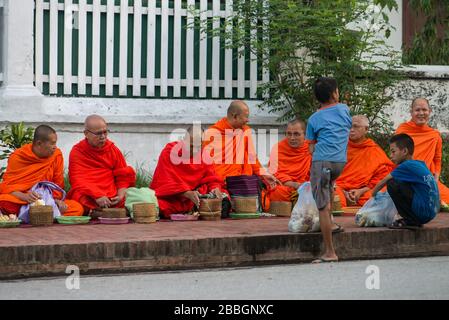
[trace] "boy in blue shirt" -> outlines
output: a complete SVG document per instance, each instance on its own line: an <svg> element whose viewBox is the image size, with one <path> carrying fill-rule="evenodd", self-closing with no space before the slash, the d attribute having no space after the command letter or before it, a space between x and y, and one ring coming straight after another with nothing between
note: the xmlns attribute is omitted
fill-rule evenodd
<svg viewBox="0 0 449 320"><path fill-rule="evenodd" d="M348 106L339 102L339 93L336 80L332 78L323 78L316 79L314 86L314 94L322 107L309 118L306 131L306 139L310 142L309 149L313 155L310 178L313 195L319 210L320 225L324 243L324 254L318 259L312 262L314 263L339 261L335 252L332 240L333 224L331 217L331 204L333 197L335 180L339 177L346 163L347 147L352 121ZM333 232L343 231L342 227L337 225Z"/></svg>
<svg viewBox="0 0 449 320"><path fill-rule="evenodd" d="M438 188L434 177L423 161L412 160L414 149L414 143L411 137L406 134L398 134L390 138L390 146L391 160L399 166L379 182L373 190L372 195L375 196L378 191L387 185L387 190L393 201L399 214L403 218L394 222L390 227L394 229L418 229L424 224L434 219L440 208L440 198Z"/></svg>

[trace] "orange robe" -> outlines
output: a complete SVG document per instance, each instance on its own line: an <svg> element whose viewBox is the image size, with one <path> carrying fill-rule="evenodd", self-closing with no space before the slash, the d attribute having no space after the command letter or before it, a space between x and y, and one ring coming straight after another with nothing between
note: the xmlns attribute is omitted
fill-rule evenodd
<svg viewBox="0 0 449 320"><path fill-rule="evenodd" d="M442 157L442 139L439 131L432 128L426 125L422 126L416 125L413 121L409 121L400 125L396 131L396 134L403 133L407 134L412 137L415 146L413 159L424 161L429 169L433 174L436 172L441 173ZM449 205L449 188L444 185L438 180L438 184L440 195L440 199Z"/></svg>
<svg viewBox="0 0 449 320"><path fill-rule="evenodd" d="M309 144L306 140L303 145L297 148L291 147L288 143L288 139L285 138L272 148L270 155L269 168L269 172L274 175L277 179L283 183L290 181L301 183L310 180L310 169L312 160L312 156L309 151ZM269 201L291 201L292 195L296 190L288 186L277 185L275 189L270 190L268 193L268 201L265 201L265 210L268 210L269 206Z"/></svg>
<svg viewBox="0 0 449 320"><path fill-rule="evenodd" d="M215 124L210 127L205 133L205 144L203 159L208 163L213 163L218 176L224 180L229 176L252 175L264 175L265 171L258 161L252 138L251 128L245 125L242 129L233 129L225 116Z"/></svg>
<svg viewBox="0 0 449 320"><path fill-rule="evenodd" d="M81 141L73 147L70 153L69 164L69 176L71 187L68 198L79 201L83 206L86 212L97 207L96 199L106 196L110 198L117 196L118 189L131 187L135 185L136 177L134 169L126 164L126 160L118 148L109 139L102 148L93 148L86 139ZM125 198L119 203L114 206L124 208Z"/></svg>
<svg viewBox="0 0 449 320"><path fill-rule="evenodd" d="M343 191L349 191L352 189L359 189L365 187L372 188L392 171L395 166L382 149L371 139L367 139L362 142L357 144L349 140L347 152L347 162L342 173L336 181L336 194L340 196L341 205L344 207L348 206L345 196ZM362 206L371 196L371 190L362 195L356 205Z"/></svg>
<svg viewBox="0 0 449 320"><path fill-rule="evenodd" d="M17 215L20 211L21 206L27 203L10 194L16 191L26 193L37 183L43 181L49 181L54 183L64 189L64 185L63 164L64 166L63 156L59 148L48 158L40 158L35 155L32 150L32 144L27 144L13 152L8 160L8 165L1 184L0 185L0 210L4 213L13 214ZM79 216L83 214L83 208L78 202L71 200L64 200L69 209L62 215L69 216ZM61 199L62 195L60 192L54 191L52 196L56 199Z"/></svg>
<svg viewBox="0 0 449 320"><path fill-rule="evenodd" d="M223 189L224 184L223 180L216 175L213 165L205 163L201 161L201 152L194 157L189 157L183 158L184 142L180 141L176 141L167 144L161 153L155 170L150 188L155 191L158 201L160 212L165 218L169 218L171 214L188 212L193 209L194 203L190 200L182 196L182 192L197 190L202 194L206 194L219 187L222 192L227 192ZM174 156L184 162L176 163L171 160Z"/></svg>

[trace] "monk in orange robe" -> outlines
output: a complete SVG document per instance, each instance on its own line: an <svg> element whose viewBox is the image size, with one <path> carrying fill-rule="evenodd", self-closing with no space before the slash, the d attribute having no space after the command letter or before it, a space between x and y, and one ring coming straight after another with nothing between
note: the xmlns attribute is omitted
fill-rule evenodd
<svg viewBox="0 0 449 320"><path fill-rule="evenodd" d="M342 207L353 206L363 206L371 196L371 190L386 176L393 170L395 166L380 147L371 139L366 137L369 127L369 122L367 117L363 115L357 115L352 118L352 127L350 131L347 153L347 162L340 177L336 181L336 194L339 196Z"/></svg>
<svg viewBox="0 0 449 320"><path fill-rule="evenodd" d="M69 176L71 187L68 197L78 201L82 204L86 213L97 208L108 208L113 207L120 208L124 208L126 189L135 185L136 177L135 171L132 167L128 166L124 157L120 150L116 147L114 143L107 138L109 132L106 121L101 117L97 115L91 115L86 118L84 131L85 139L81 141L72 148L69 159Z"/></svg>
<svg viewBox="0 0 449 320"><path fill-rule="evenodd" d="M54 183L63 189L64 187L64 165L63 156L60 150L56 145L57 141L57 135L54 129L45 125L40 125L35 130L32 144L27 144L16 150L12 153L8 160L8 165L1 184L0 185L0 209L3 213L19 215L22 205L31 204L41 198L40 195L30 190L34 185L42 181L49 181ZM53 196L58 207L62 215L67 216L79 216L83 214L83 208L78 202L71 200L61 201L62 196L61 192L54 191Z"/></svg>
<svg viewBox="0 0 449 320"><path fill-rule="evenodd" d="M230 176L251 175L257 175L262 177L270 186L274 187L279 181L264 168L261 165L257 157L252 137L251 129L247 124L249 121L249 107L242 101L238 100L232 102L227 111L227 116L223 118L209 128L205 133L205 138L203 158L207 163L213 163L217 174L223 180Z"/></svg>
<svg viewBox="0 0 449 320"><path fill-rule="evenodd" d="M219 199L223 199L223 193L226 193L223 180L218 177L212 164L206 164L202 159L202 151L201 147L202 137L202 128L190 127L187 132L183 140L168 143L164 148L161 153L155 170L150 188L155 191L157 197L161 215L168 219L173 214L179 214L191 212L196 204L197 208L200 203L200 195L212 193Z"/></svg>
<svg viewBox="0 0 449 320"><path fill-rule="evenodd" d="M441 173L442 157L442 139L439 131L430 127L428 124L430 115L432 110L427 99L423 98L417 98L413 100L411 107L411 120L400 125L396 130L396 134L402 133L406 133L413 139L415 146L413 157L414 160L420 160L426 163L427 166L434 176L436 181L437 181L440 194L441 203L445 205L449 204L449 188L442 184L439 179Z"/></svg>
<svg viewBox="0 0 449 320"><path fill-rule="evenodd" d="M268 197L265 203L265 210L269 210L269 202L274 201L292 201L292 198L296 191L303 182L309 181L310 175L310 168L312 160L312 156L309 151L309 144L305 139L305 133L306 125L304 121L298 119L288 122L286 130L286 138L282 140L272 148L270 156L269 167L269 172L275 176L282 184L277 186L268 192Z"/></svg>

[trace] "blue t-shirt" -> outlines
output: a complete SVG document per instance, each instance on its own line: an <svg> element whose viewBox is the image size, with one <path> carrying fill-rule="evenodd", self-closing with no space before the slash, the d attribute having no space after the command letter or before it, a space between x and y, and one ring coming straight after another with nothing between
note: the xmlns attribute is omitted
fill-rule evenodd
<svg viewBox="0 0 449 320"><path fill-rule="evenodd" d="M352 119L347 105L339 103L333 106L318 110L309 119L307 124L306 135L306 140L316 141L315 149L313 155L312 161L324 161L344 163L347 161L347 147L349 136L349 132L352 125Z"/></svg>
<svg viewBox="0 0 449 320"><path fill-rule="evenodd" d="M412 207L413 212L423 224L428 222L434 218L439 211L440 203L440 197L438 187L434 177L423 161L413 160L406 160L399 165L396 169L391 172L392 177L399 182L405 182L410 184L414 192Z"/></svg>

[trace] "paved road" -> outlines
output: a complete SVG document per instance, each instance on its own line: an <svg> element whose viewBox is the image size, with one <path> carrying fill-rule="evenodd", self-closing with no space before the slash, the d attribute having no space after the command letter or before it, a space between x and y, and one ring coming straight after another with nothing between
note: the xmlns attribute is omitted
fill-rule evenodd
<svg viewBox="0 0 449 320"><path fill-rule="evenodd" d="M429 258L360 261L315 265L307 264L246 268L202 270L183 272L151 273L98 276L81 276L78 289L68 290L66 286L66 278L48 278L6 281L0 281L0 299L179 299L329 299L449 299L449 257L433 257ZM379 272L379 281L375 279L377 271ZM369 286L375 289L367 289L367 281ZM77 283L73 281L68 282L72 285Z"/></svg>

